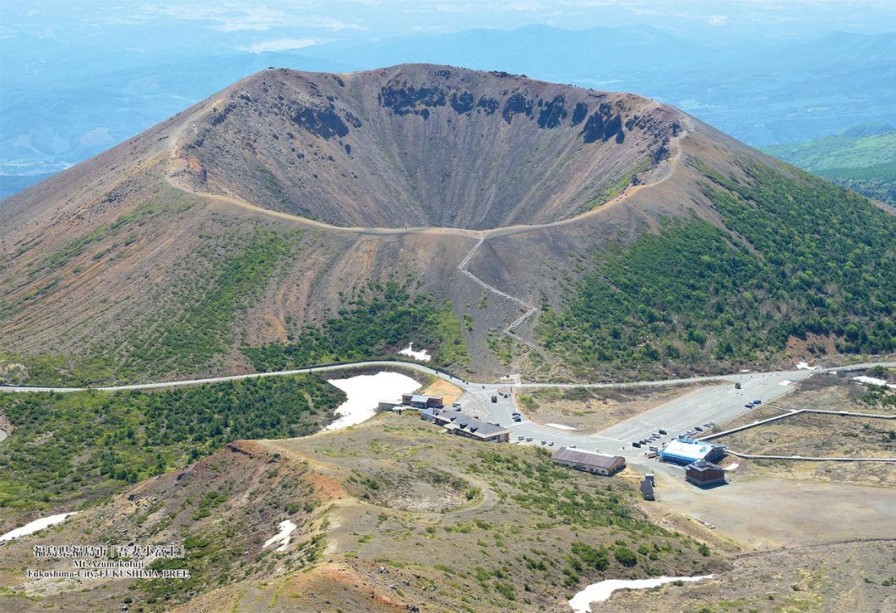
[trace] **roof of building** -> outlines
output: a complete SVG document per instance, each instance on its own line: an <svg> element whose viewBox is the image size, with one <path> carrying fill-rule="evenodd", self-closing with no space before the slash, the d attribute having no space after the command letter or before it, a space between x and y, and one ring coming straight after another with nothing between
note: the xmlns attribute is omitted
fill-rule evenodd
<svg viewBox="0 0 896 613"><path fill-rule="evenodd" d="M460 414L454 421L454 426L458 429L465 430L478 436L487 438L502 433L509 432L509 430L498 425L492 424L478 419L474 417Z"/></svg>
<svg viewBox="0 0 896 613"><path fill-rule="evenodd" d="M720 470L724 471L723 468L711 462L702 460L689 464L685 469L689 471L703 472L709 470Z"/></svg>
<svg viewBox="0 0 896 613"><path fill-rule="evenodd" d="M640 481L640 489L642 494L646 496L654 496L654 488L652 484L649 479L645 478Z"/></svg>
<svg viewBox="0 0 896 613"><path fill-rule="evenodd" d="M621 460L624 464L624 457L608 455L584 450L561 447L553 454L552 459L556 461L570 462L582 465L608 469L612 468Z"/></svg>
<svg viewBox="0 0 896 613"><path fill-rule="evenodd" d="M423 395L412 395L411 400L413 402L420 402L424 403L428 402L429 396Z"/></svg>
<svg viewBox="0 0 896 613"><path fill-rule="evenodd" d="M709 443L701 442L688 442L676 439L669 442L664 449L660 452L662 456L672 456L683 459L689 459L693 461L703 460L716 446Z"/></svg>
<svg viewBox="0 0 896 613"><path fill-rule="evenodd" d="M419 412L422 414L431 415L443 419L452 421L463 415L463 414L456 410L452 409L452 410L440 408L429 407Z"/></svg>

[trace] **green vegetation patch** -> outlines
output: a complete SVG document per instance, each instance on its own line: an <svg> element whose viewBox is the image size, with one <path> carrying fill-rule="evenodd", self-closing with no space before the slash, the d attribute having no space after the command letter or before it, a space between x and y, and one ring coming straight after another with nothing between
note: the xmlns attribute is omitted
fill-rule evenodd
<svg viewBox="0 0 896 613"><path fill-rule="evenodd" d="M131 211L120 216L113 222L102 225L85 235L63 245L61 249L45 256L30 267L29 275L46 274L58 270L85 253L95 244L112 242L101 252L91 258L96 260L119 248L127 247L138 239L137 235L123 236L127 231L141 227L167 214L182 212L190 208L194 202L193 197L173 189L163 188L162 192Z"/></svg>
<svg viewBox="0 0 896 613"><path fill-rule="evenodd" d="M819 175L827 178L842 186L856 191L867 196L896 206L896 162L888 162L860 168L834 168L817 171Z"/></svg>
<svg viewBox="0 0 896 613"><path fill-rule="evenodd" d="M874 126L870 125L852 128L842 133L798 144L767 147L769 153L807 170L816 171L845 167L860 168L896 161L896 128L885 125Z"/></svg>
<svg viewBox="0 0 896 613"><path fill-rule="evenodd" d="M13 433L0 447L0 508L23 510L64 506L69 507L80 501L96 499L123 489L128 484L177 468L219 449L231 440L303 436L317 430L345 397L342 392L314 375L257 379L159 391L8 394L0 394L0 411L16 426Z"/></svg>
<svg viewBox="0 0 896 613"><path fill-rule="evenodd" d="M407 286L395 281L368 285L357 298L320 326L306 325L295 340L287 344L275 343L257 347L243 347L243 351L258 371L272 371L323 363L362 360L391 357L410 342L414 342L417 349L426 348L432 352L434 363L440 365L467 364L469 356L461 334L461 325L448 302L439 304L431 297L420 294L412 296Z"/></svg>
<svg viewBox="0 0 896 613"><path fill-rule="evenodd" d="M229 251L220 252L217 244L207 245L197 256L211 268L204 276L208 281L197 286L193 283L180 283L176 289L169 308L162 311L142 332L139 339L133 339L122 369L126 373L140 373L193 372L210 364L216 355L227 353L233 341L232 325L238 313L251 306L279 271L287 256L294 253L294 246L301 232L286 235L257 227L249 236L233 236L224 242L231 246L238 246ZM193 280L197 275L189 275Z"/></svg>
<svg viewBox="0 0 896 613"><path fill-rule="evenodd" d="M573 589L607 576L650 576L673 572L705 570L719 563L709 551L702 555L699 543L690 538L667 530L652 523L634 509L635 491L629 484L619 480L593 477L583 479L581 473L555 465L547 452L540 450L530 455L508 453L503 450L484 450L475 453L467 470L490 480L505 509L521 508L526 510L534 524L524 528L526 536L514 536L527 542L528 553L519 557L520 569L477 568L477 580L504 573L532 583L547 580L555 587ZM540 551L538 543L543 542L541 535L553 535L559 549L549 554ZM571 536L567 546L558 543Z"/></svg>
<svg viewBox="0 0 896 613"><path fill-rule="evenodd" d="M645 367L646 371L658 372L664 367L686 366L692 370L720 370L734 365L762 363L779 356L791 336L805 339L808 333L838 337L837 350L846 353L886 353L896 351L896 283L896 219L870 204L867 200L807 175L796 179L770 169L744 164L750 182L740 184L701 168L715 183L705 187L730 232L699 219L665 221L657 234L645 234L628 246L615 245L595 255L594 270L579 281L562 311L544 310L537 333L547 348L567 357L574 369Z"/></svg>
<svg viewBox="0 0 896 613"><path fill-rule="evenodd" d="M768 147L768 152L790 163L832 180L840 185L877 199L896 205L896 129L886 125L868 125L856 127L839 134L799 144Z"/></svg>

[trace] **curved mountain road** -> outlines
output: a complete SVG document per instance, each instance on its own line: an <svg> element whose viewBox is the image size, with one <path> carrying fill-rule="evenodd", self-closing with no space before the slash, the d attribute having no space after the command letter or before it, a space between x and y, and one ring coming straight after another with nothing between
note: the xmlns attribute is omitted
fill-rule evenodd
<svg viewBox="0 0 896 613"><path fill-rule="evenodd" d="M746 399L761 396L767 402L791 391L791 383L815 374L865 369L875 366L896 367L896 362L875 362L812 370L781 371L762 373L745 373L651 381L552 384L524 383L517 384L470 382L425 365L403 361L373 360L353 363L315 366L281 371L140 384L99 387L58 387L0 386L0 393L23 393L44 392L67 393L92 390L106 392L161 389L259 378L340 371L366 367L407 368L441 378L463 389L465 401L485 412L492 423L508 424L512 432L519 437L554 441L562 445L600 444L603 449L616 451L622 444L622 453L632 459L639 457L639 450L627 450L626 442L662 427L669 429L670 436L694 423L702 423L710 419L719 423L746 412L742 406ZM650 387L710 383L718 383L678 397L652 410L593 434L585 434L523 420L519 424L512 421L511 414L519 410L512 396L506 398L497 393L499 388L512 387L517 389L614 388ZM739 381L743 389L721 384ZM0 430L0 442L6 433Z"/></svg>

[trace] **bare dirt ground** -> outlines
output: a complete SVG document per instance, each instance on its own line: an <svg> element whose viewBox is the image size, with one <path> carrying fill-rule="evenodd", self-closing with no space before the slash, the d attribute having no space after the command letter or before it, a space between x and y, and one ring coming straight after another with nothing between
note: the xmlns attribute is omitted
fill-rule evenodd
<svg viewBox="0 0 896 613"><path fill-rule="evenodd" d="M765 455L796 455L816 457L896 457L896 420L805 413L716 439L738 452ZM817 376L802 382L797 392L749 413L730 425L743 425L796 410L811 409L890 415L889 411L861 401L868 390L846 378L827 376ZM741 462L737 473L829 482L892 486L896 481L896 465L881 463L857 463L756 460Z"/></svg>
<svg viewBox="0 0 896 613"><path fill-rule="evenodd" d="M680 586L670 584L658 589L615 592L608 602L593 606L593 610L603 613L626 613L634 611L753 611L758 612L817 611L826 613L888 611L896 610L896 591L893 586L896 575L893 541L866 542L801 547L747 554L736 559L732 571L699 583Z"/></svg>
<svg viewBox="0 0 896 613"><path fill-rule="evenodd" d="M681 471L678 476L657 473L657 499L656 510L658 514L677 514L690 521L707 523L716 527L712 532L752 550L834 542L860 538L874 539L896 536L896 489L763 475L760 470L745 476L739 469L729 473L729 485L703 490L686 483Z"/></svg>
<svg viewBox="0 0 896 613"><path fill-rule="evenodd" d="M420 393L432 396L441 396L446 406L450 406L450 404L456 401L462 395L463 391L458 387L442 379L437 378Z"/></svg>
<svg viewBox="0 0 896 613"><path fill-rule="evenodd" d="M703 490L685 483L682 468L656 464L657 502L642 502L642 508L659 524L707 543L712 550L731 554L734 568L700 584L670 585L654 590L617 592L608 602L593 606L595 611L822 611L896 611L896 471L889 465L866 463L748 461L728 456L722 466L733 467L726 486ZM883 420L804 414L720 440L743 452L813 454L828 451L832 454L894 457L889 432L896 424ZM865 412L885 412L860 400L868 391L844 377L816 376L802 383L796 392L739 418L738 425L800 409Z"/></svg>
<svg viewBox="0 0 896 613"><path fill-rule="evenodd" d="M553 423L565 425L588 431L596 431L604 429L663 404L669 400L692 391L696 387L670 387L666 388L644 390L634 389L597 389L577 388L561 390L549 389L536 390L529 394L520 394L516 397L518 405L530 420L541 423Z"/></svg>

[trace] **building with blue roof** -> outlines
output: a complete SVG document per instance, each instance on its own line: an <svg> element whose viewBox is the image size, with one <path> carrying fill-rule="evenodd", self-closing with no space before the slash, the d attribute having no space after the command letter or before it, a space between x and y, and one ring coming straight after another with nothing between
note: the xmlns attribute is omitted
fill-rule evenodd
<svg viewBox="0 0 896 613"><path fill-rule="evenodd" d="M664 462L686 465L701 461L712 462L717 462L725 456L725 447L722 445L716 445L706 442L681 439L677 439L668 443L659 453L660 459Z"/></svg>

